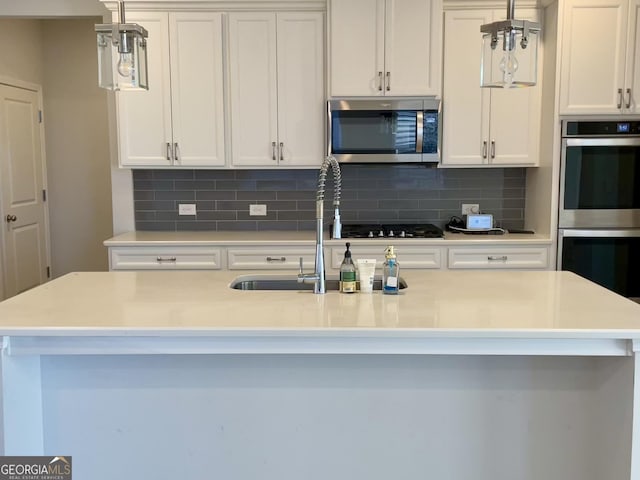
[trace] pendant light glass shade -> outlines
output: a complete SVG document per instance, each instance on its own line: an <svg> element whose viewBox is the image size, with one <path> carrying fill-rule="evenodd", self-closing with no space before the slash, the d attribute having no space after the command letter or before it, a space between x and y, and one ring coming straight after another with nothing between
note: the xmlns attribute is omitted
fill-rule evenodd
<svg viewBox="0 0 640 480"><path fill-rule="evenodd" d="M111 90L148 90L147 63L147 45L146 40L148 33L144 28L136 24L126 24L124 16L124 3L119 1L119 11L120 23L94 25L97 36L99 87Z"/></svg>
<svg viewBox="0 0 640 480"><path fill-rule="evenodd" d="M507 20L481 25L482 39L481 87L498 88L515 88L532 86L536 85L537 79L538 49L538 38L540 31L539 23L513 19L514 0L509 0L507 11Z"/></svg>

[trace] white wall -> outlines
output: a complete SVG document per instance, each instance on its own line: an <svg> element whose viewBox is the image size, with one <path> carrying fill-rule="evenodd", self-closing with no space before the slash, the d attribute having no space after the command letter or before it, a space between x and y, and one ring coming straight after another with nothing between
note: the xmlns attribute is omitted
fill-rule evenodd
<svg viewBox="0 0 640 480"><path fill-rule="evenodd" d="M94 23L100 23L101 17L100 18L42 20L44 82L43 86L48 173L52 260L52 272L55 277L74 271L99 271L108 269L107 251L101 243L112 235L111 186L107 92L97 86L97 57L95 43Z"/></svg>
<svg viewBox="0 0 640 480"><path fill-rule="evenodd" d="M43 83L43 65L42 61L43 51L43 40L40 22L36 20L12 20L0 19L0 75L40 85Z"/></svg>
<svg viewBox="0 0 640 480"><path fill-rule="evenodd" d="M83 16L97 16L102 15L107 11L99 0L0 0L0 14L4 17L60 17Z"/></svg>

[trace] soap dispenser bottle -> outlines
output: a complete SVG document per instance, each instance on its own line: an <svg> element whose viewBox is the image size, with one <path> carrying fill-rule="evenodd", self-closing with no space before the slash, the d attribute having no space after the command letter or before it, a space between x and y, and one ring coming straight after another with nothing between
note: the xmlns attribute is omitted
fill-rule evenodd
<svg viewBox="0 0 640 480"><path fill-rule="evenodd" d="M388 246L385 251L385 261L383 265L383 286L382 290L384 294L399 294L399 266L393 246Z"/></svg>
<svg viewBox="0 0 640 480"><path fill-rule="evenodd" d="M350 250L350 243L346 242L346 249L343 260L340 267L340 291L343 293L356 293L356 268L353 262Z"/></svg>

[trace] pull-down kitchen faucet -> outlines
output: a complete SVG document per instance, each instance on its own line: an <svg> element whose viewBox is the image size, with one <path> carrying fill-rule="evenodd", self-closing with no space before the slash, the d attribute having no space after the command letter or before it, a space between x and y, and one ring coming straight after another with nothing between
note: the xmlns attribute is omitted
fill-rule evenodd
<svg viewBox="0 0 640 480"><path fill-rule="evenodd" d="M314 283L314 293L323 295L326 291L325 286L325 271L323 241L323 231L325 184L329 166L333 170L334 180L334 198L333 202L334 210L334 218L332 238L341 238L341 228L339 207L341 191L341 173L338 161L334 156L330 155L324 159L319 171L316 201L316 241L315 272L312 274L304 274L303 269L302 258L300 258L300 272L298 276L298 282L303 283Z"/></svg>

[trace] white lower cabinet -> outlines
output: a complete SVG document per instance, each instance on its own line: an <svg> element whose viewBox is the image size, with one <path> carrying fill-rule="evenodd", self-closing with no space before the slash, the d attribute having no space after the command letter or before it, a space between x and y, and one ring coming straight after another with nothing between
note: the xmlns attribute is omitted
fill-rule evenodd
<svg viewBox="0 0 640 480"><path fill-rule="evenodd" d="M448 250L448 269L548 269L548 247L544 246L516 246L518 247L505 246L487 247L466 246L464 247L450 247Z"/></svg>
<svg viewBox="0 0 640 480"><path fill-rule="evenodd" d="M257 247L229 247L227 251L227 262L229 270L239 269L256 269L299 270L299 266L300 258L302 258L305 271L312 271L315 264L315 247L289 247L285 246L263 247L259 246Z"/></svg>
<svg viewBox="0 0 640 480"><path fill-rule="evenodd" d="M129 246L127 247L113 247L109 249L110 270L218 270L223 268L223 262L222 249L218 247L184 246L148 247Z"/></svg>
<svg viewBox="0 0 640 480"><path fill-rule="evenodd" d="M396 246L395 250L400 268L417 269L438 269L442 268L442 259L445 248L439 247L415 246ZM384 253L386 246L374 246L352 245L350 249L354 260L368 258L377 260L376 268L381 269L385 259ZM339 269L344 257L345 247L331 247L330 252L330 262L326 262L328 269L340 270Z"/></svg>
<svg viewBox="0 0 640 480"><path fill-rule="evenodd" d="M301 257L305 273L313 272L315 264L315 246L277 244L269 246L265 245L246 246L238 245L209 246L205 245L123 246L109 246L110 270L216 270L220 269L239 270L286 270L297 273ZM396 244L395 249L400 268L412 269L549 269L549 247L545 245L485 245L437 246ZM355 245L351 244L352 259L376 258L378 270L382 268L386 245ZM341 245L325 245L325 267L327 272L333 274L337 272L344 257L345 247Z"/></svg>

